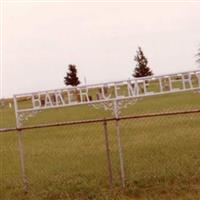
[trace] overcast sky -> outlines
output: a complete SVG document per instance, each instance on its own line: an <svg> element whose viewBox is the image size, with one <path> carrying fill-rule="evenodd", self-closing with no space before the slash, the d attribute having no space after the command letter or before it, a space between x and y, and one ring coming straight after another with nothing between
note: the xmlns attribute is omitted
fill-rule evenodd
<svg viewBox="0 0 200 200"><path fill-rule="evenodd" d="M195 62L195 55L200 44L200 3L113 3L5 3L3 9L3 66L1 69L3 79L1 82L3 90L1 92L2 97L9 97L16 93L20 93L64 87L63 78L65 75L69 64L76 64L78 69L78 74L83 84L85 76L88 83L97 83L106 81L126 79L131 77L135 66L134 57L138 46L141 46L145 54L149 61L149 65L155 74L162 74L197 69L197 65Z"/></svg>

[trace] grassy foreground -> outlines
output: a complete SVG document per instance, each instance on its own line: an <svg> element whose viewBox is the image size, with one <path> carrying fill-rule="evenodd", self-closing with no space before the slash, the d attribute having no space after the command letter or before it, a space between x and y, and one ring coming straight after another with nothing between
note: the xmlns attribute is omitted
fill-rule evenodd
<svg viewBox="0 0 200 200"><path fill-rule="evenodd" d="M19 157L17 141L17 134L13 132L0 135L0 157L1 161L0 186L0 199L7 200L16 200L27 199L34 200L53 199L120 199L124 200L137 199L159 199L163 200L174 199L200 199L200 113L197 114L129 120L120 121L120 124L124 156L126 181L127 186L125 190L120 189L119 163L118 152L114 122L109 122L108 127L112 164L114 187L111 193L109 189L103 126L99 123L23 131L23 141L25 153L25 159L26 173L29 183L29 194L23 194L20 173ZM128 107L128 109L123 110L123 114L136 114L167 111L181 110L195 108L199 108L200 93L186 93L184 94L163 96L139 100L138 104ZM55 120L73 120L87 118L110 116L110 113L99 110L95 111L92 107L83 107L83 108L59 111L53 110L47 113L39 113L25 123L30 124L34 124L42 122L52 122ZM5 108L1 110L3 119L0 126L14 126L14 117L12 109Z"/></svg>

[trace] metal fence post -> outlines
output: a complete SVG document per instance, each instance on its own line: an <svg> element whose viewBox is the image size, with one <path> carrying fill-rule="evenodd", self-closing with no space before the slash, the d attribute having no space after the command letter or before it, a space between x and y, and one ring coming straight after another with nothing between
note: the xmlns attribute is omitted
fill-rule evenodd
<svg viewBox="0 0 200 200"><path fill-rule="evenodd" d="M125 178L124 163L123 153L122 149L121 138L120 134L119 119L119 111L118 104L117 100L115 101L114 102L114 112L116 120L116 133L117 137L118 149L119 153L120 169L120 175L122 187L125 188Z"/></svg>
<svg viewBox="0 0 200 200"><path fill-rule="evenodd" d="M113 187L113 180L112 165L110 151L109 144L108 133L107 126L107 122L105 118L103 123L104 129L105 143L106 151L107 159L108 167L108 171L109 179L110 189L114 188Z"/></svg>
<svg viewBox="0 0 200 200"><path fill-rule="evenodd" d="M22 131L20 130L17 131L18 139L18 143L20 158L20 163L21 173L23 184L23 189L26 194L28 191L28 183L27 178L25 174L25 167L24 156L24 152L22 140Z"/></svg>
<svg viewBox="0 0 200 200"><path fill-rule="evenodd" d="M28 182L27 178L25 174L25 167L24 156L24 152L22 140L22 130L19 128L21 127L20 118L18 111L17 99L15 95L14 96L13 98L14 102L15 114L16 120L16 124L18 139L18 144L20 159L21 177L22 175L23 189L26 194L28 191Z"/></svg>

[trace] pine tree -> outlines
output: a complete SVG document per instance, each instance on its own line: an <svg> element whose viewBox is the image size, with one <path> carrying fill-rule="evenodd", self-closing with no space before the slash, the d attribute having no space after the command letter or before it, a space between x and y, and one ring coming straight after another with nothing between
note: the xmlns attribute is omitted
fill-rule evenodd
<svg viewBox="0 0 200 200"><path fill-rule="evenodd" d="M79 77L78 79L76 65L74 65L70 64L68 67L69 72L67 72L66 76L64 78L64 82L66 86L70 85L72 86L76 86L80 84Z"/></svg>
<svg viewBox="0 0 200 200"><path fill-rule="evenodd" d="M141 48L142 47L138 47L137 55L134 58L134 59L137 63L134 71L133 77L142 77L149 76L153 75L153 74L152 70L148 67L148 61L146 57L145 57L143 52Z"/></svg>

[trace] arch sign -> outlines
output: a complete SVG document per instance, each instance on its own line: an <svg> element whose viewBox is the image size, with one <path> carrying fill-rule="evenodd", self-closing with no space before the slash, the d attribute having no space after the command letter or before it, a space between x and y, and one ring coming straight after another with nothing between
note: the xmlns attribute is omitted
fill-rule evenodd
<svg viewBox="0 0 200 200"><path fill-rule="evenodd" d="M87 85L76 87L68 87L60 89L51 90L35 92L31 93L21 94L14 95L14 100L16 119L18 129L20 124L18 124L19 118L22 113L32 112L49 109L56 108L81 105L88 104L94 104L107 102L127 100L136 98L141 97L158 95L170 93L183 92L196 90L200 90L200 69L195 71L191 71L173 74L162 75L158 76L151 76L147 77L130 79L121 81L103 83L99 84Z"/></svg>

